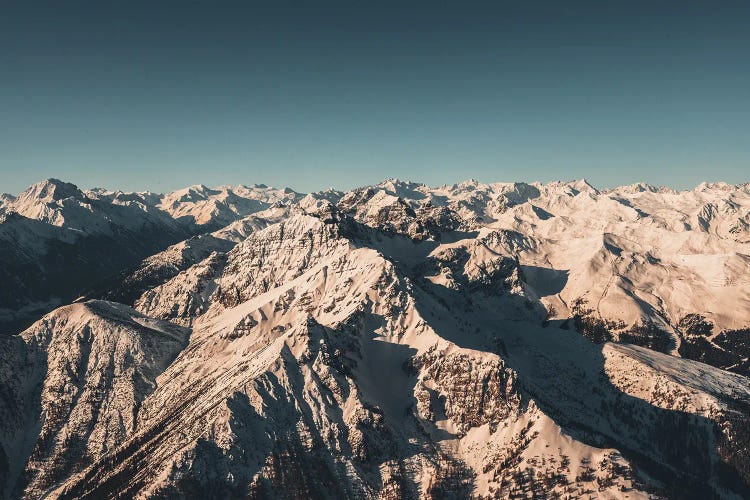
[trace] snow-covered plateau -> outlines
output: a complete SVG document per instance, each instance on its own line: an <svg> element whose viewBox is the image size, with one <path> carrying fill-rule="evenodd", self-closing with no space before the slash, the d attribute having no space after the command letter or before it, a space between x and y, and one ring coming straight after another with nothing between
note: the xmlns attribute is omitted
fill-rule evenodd
<svg viewBox="0 0 750 500"><path fill-rule="evenodd" d="M210 188L200 185L166 194L89 190L51 178L17 195L0 195L0 498L353 498L750 498L750 186L713 183L682 191L639 184L600 191L586 182L458 184L435 187L393 179L347 192L331 190L306 195L263 185Z"/></svg>

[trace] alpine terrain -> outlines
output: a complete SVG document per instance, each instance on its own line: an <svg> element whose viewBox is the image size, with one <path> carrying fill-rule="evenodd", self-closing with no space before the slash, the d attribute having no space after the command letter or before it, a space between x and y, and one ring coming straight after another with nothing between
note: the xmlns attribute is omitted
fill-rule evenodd
<svg viewBox="0 0 750 500"><path fill-rule="evenodd" d="M542 184L465 182L437 187L393 179L345 192L331 190L304 195L263 185L210 188L197 186L166 194L87 190L52 178L0 200L0 498L98 499L105 498L421 499L426 498L750 498L750 185L704 184L685 192L639 184L600 191L584 181Z"/></svg>

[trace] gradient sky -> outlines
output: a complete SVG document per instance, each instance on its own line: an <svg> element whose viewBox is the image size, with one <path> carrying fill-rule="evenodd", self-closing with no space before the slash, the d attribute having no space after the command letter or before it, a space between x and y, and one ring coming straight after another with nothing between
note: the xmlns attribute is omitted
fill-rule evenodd
<svg viewBox="0 0 750 500"><path fill-rule="evenodd" d="M738 1L454 2L340 2L102 1L0 2L0 191L15 193L45 177L58 177L86 187L165 191L201 182L208 185L265 183L305 191L370 184L391 176L434 184L451 183L471 177L484 181L547 180L585 178L601 188L640 181L686 189L704 181L750 182L750 1Z"/></svg>

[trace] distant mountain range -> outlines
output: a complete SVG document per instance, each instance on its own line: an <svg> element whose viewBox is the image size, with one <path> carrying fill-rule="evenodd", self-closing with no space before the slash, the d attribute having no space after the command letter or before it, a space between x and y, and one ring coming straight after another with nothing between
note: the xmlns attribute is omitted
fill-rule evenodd
<svg viewBox="0 0 750 500"><path fill-rule="evenodd" d="M472 498L750 498L750 186L713 183L682 192L640 184L599 191L584 180L544 184L467 182L437 187L393 179L345 192L331 190L307 195L262 185L211 188L195 186L164 195L81 189L51 178L15 196L0 196L0 495L9 498Z"/></svg>

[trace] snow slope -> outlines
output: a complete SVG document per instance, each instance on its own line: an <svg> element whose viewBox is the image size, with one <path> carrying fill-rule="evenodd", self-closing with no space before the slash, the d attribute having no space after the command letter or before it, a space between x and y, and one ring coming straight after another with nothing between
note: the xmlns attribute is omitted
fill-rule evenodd
<svg viewBox="0 0 750 500"><path fill-rule="evenodd" d="M749 186L707 185L681 192L641 184L602 191L585 182L483 184L473 181L439 187L391 180L348 192L324 191L236 220L223 229L181 242L148 258L109 291L131 295L135 309L114 302L92 301L59 308L19 335L0 338L0 422L5 496L64 498L270 498L529 498L533 497L674 498L746 498L750 493L750 379L745 374L750 319L746 220L750 203ZM214 195L200 189L182 202Z"/></svg>

